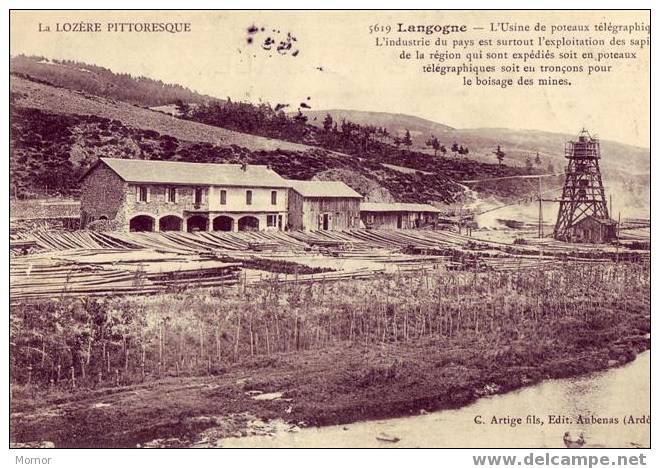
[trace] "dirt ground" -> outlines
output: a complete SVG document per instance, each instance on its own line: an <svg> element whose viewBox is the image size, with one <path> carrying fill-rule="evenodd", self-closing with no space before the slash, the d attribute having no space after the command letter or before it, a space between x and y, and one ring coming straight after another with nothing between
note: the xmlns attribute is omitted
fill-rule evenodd
<svg viewBox="0 0 660 468"><path fill-rule="evenodd" d="M630 336L626 353L614 361L607 349L589 348L580 353L568 353L558 346L555 353L539 357L525 364L498 362L497 358L484 355L489 343L432 338L413 344L388 344L377 346L343 345L328 349L261 357L230 366L223 374L203 377L169 378L137 385L48 395L25 388L12 388L10 435L12 443L50 441L57 447L216 446L222 438L268 433L313 425L339 424L363 420L393 417L466 405L481 396L508 391L546 379L580 374L622 364L650 346L648 340ZM512 347L523 347L524 343L513 343Z"/></svg>

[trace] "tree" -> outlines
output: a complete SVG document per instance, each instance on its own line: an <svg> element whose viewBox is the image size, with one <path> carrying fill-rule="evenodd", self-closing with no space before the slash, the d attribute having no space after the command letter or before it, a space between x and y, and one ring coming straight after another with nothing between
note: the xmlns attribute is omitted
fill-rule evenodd
<svg viewBox="0 0 660 468"><path fill-rule="evenodd" d="M349 122L344 119L342 119L341 124L341 132L344 138L347 139L349 138L352 132L351 126L351 122Z"/></svg>
<svg viewBox="0 0 660 468"><path fill-rule="evenodd" d="M187 103L179 99L175 103L176 109L178 113L180 116L185 118L189 116L190 112L190 105Z"/></svg>
<svg viewBox="0 0 660 468"><path fill-rule="evenodd" d="M382 132L382 134L385 141L388 137L389 139L389 132L387 128L383 127Z"/></svg>
<svg viewBox="0 0 660 468"><path fill-rule="evenodd" d="M328 113L327 113L324 119L323 123L323 127L325 131L326 132L330 132L333 126L333 121L332 116Z"/></svg>
<svg viewBox="0 0 660 468"><path fill-rule="evenodd" d="M407 128L403 139L402 142L405 146L409 148L411 147L413 143L411 137L411 135L408 129Z"/></svg>
<svg viewBox="0 0 660 468"><path fill-rule="evenodd" d="M441 153L444 155L447 153L447 148L443 145L441 145L440 148Z"/></svg>
<svg viewBox="0 0 660 468"><path fill-rule="evenodd" d="M299 109L298 112L293 118L293 120L297 123L303 125L307 123L308 117L303 114Z"/></svg>
<svg viewBox="0 0 660 468"><path fill-rule="evenodd" d="M498 161L500 165L502 164L504 157L506 154L506 153L502 151L500 145L498 145L496 150L492 152L495 154Z"/></svg>
<svg viewBox="0 0 660 468"><path fill-rule="evenodd" d="M294 128L291 129L291 133L286 136L300 138L306 134L306 124L309 118L298 109L298 113L292 118L295 123Z"/></svg>
<svg viewBox="0 0 660 468"><path fill-rule="evenodd" d="M377 138L379 142L383 143L387 136L387 129L383 127L378 127L376 132Z"/></svg>
<svg viewBox="0 0 660 468"><path fill-rule="evenodd" d="M434 152L434 156L437 156L437 153L441 146L440 143L437 138L433 135L432 134L430 139L426 141L426 145L433 148Z"/></svg>
<svg viewBox="0 0 660 468"><path fill-rule="evenodd" d="M542 162L538 150L536 153L535 161L534 161L536 165L540 166Z"/></svg>
<svg viewBox="0 0 660 468"><path fill-rule="evenodd" d="M554 174L555 170L553 164L550 162L549 161L547 168L547 172L552 174L553 172Z"/></svg>
<svg viewBox="0 0 660 468"><path fill-rule="evenodd" d="M531 172L533 167L533 165L532 160L528 157L527 157L525 162L525 166L528 172Z"/></svg>
<svg viewBox="0 0 660 468"><path fill-rule="evenodd" d="M454 142L451 147L451 151L454 153L457 153L459 150L459 145L455 142Z"/></svg>

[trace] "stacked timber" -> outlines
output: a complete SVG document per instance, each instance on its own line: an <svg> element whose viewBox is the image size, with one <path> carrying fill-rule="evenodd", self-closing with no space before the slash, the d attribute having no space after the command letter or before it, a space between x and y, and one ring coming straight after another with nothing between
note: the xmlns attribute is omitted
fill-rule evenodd
<svg viewBox="0 0 660 468"><path fill-rule="evenodd" d="M133 294L147 294L165 291L171 288L225 286L237 283L241 266L240 263L228 263L200 257L187 257L142 250L75 250L63 252L58 255L36 255L18 258L10 264L10 300L14 302L32 299L74 296Z"/></svg>
<svg viewBox="0 0 660 468"><path fill-rule="evenodd" d="M215 252L250 252L268 253L283 252L303 257L311 251L338 258L349 258L370 260L374 256L390 256L397 253L414 254L419 262L426 262L425 256L457 258L466 255L516 259L530 257L554 258L561 261L574 259L597 260L646 259L649 255L649 250L635 249L632 255L624 252L623 246L609 245L568 244L550 239L525 238L525 244L465 236L449 231L425 230L364 230L355 229L346 231L232 232L199 232L195 233L177 232L142 233L96 232L88 231L66 232L38 231L33 234L33 240L47 252L74 251L149 251L184 257L213 256ZM630 241L626 247L633 248L638 245L648 248L643 242L648 236L648 227L622 231L622 240Z"/></svg>

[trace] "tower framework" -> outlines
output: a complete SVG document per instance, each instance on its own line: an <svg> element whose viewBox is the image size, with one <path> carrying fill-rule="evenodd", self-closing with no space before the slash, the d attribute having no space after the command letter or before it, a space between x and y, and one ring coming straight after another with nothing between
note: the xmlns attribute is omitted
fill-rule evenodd
<svg viewBox="0 0 660 468"><path fill-rule="evenodd" d="M565 181L562 193L557 220L554 230L554 239L571 242L606 242L615 237L615 223L610 219L599 164L600 156L600 147L598 139L591 136L584 128L576 140L567 142L565 149L565 156L568 160L565 176ZM597 228L599 233L589 232Z"/></svg>

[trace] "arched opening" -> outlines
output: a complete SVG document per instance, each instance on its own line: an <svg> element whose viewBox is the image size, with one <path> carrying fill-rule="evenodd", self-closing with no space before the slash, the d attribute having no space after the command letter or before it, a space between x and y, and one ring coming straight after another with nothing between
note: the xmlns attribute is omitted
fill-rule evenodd
<svg viewBox="0 0 660 468"><path fill-rule="evenodd" d="M108 220L108 217L103 215L102 214L99 218L99 220Z"/></svg>
<svg viewBox="0 0 660 468"><path fill-rule="evenodd" d="M183 222L182 218L174 215L169 215L162 217L159 221L159 231L181 231Z"/></svg>
<svg viewBox="0 0 660 468"><path fill-rule="evenodd" d="M193 215L187 219L187 232L207 231L208 221L206 217L199 215Z"/></svg>
<svg viewBox="0 0 660 468"><path fill-rule="evenodd" d="M155 220L150 216L144 215L140 215L131 219L129 224L129 228L131 232L151 232L154 230Z"/></svg>
<svg viewBox="0 0 660 468"><path fill-rule="evenodd" d="M231 217L227 216L219 216L213 219L213 231L223 231L228 232L232 231L233 227L233 223L234 221Z"/></svg>
<svg viewBox="0 0 660 468"><path fill-rule="evenodd" d="M257 217L251 216L244 216L238 220L238 231L259 231L259 221Z"/></svg>

